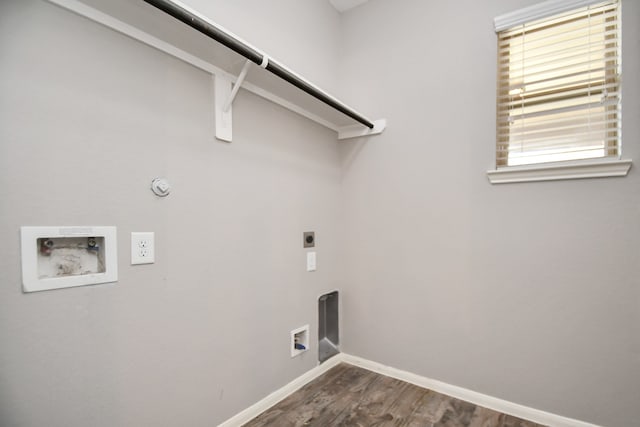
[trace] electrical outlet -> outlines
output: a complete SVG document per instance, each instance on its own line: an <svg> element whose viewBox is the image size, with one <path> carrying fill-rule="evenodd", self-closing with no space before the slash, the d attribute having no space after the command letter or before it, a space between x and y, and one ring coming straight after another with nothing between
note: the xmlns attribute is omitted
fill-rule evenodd
<svg viewBox="0 0 640 427"><path fill-rule="evenodd" d="M154 263L155 259L154 254L154 232L131 232L131 265L142 264L147 264Z"/></svg>

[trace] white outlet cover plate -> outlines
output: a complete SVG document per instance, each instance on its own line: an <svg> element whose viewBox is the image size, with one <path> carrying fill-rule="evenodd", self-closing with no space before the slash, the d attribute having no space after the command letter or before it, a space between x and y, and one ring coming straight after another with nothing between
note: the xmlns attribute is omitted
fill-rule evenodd
<svg viewBox="0 0 640 427"><path fill-rule="evenodd" d="M155 262L154 232L131 232L131 265L146 264L150 264Z"/></svg>
<svg viewBox="0 0 640 427"><path fill-rule="evenodd" d="M307 252L307 271L310 272L316 271L317 266L316 259L316 252Z"/></svg>

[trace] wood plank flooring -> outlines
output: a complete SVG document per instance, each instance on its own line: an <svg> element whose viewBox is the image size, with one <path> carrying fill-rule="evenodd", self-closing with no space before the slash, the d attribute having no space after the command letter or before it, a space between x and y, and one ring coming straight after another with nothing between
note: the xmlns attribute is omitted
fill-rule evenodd
<svg viewBox="0 0 640 427"><path fill-rule="evenodd" d="M354 366L341 363L249 422L243 427L289 427L308 426L323 427L344 426L369 427L543 427L538 424L497 412L392 378L388 377Z"/></svg>

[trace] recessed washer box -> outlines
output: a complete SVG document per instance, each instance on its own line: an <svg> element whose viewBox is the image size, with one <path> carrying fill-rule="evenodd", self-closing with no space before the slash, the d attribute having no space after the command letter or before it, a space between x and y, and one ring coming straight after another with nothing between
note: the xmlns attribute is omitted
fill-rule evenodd
<svg viewBox="0 0 640 427"><path fill-rule="evenodd" d="M23 226L21 230L22 278L24 292L31 292L104 283L117 282L117 231L115 226L61 226L41 227Z"/></svg>

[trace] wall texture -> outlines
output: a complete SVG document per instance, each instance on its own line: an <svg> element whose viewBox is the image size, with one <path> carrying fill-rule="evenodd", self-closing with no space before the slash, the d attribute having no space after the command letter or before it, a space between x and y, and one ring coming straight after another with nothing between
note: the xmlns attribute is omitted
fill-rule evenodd
<svg viewBox="0 0 640 427"><path fill-rule="evenodd" d="M362 357L538 409L607 426L635 426L640 418L640 297L638 266L640 262L640 174L635 164L628 177L491 186L484 173L494 165L496 46L493 17L537 2L508 0L442 2L373 0L343 16L341 52L341 97L355 105L362 105L372 117L387 117L390 125L383 135L361 143L341 145L346 263L344 310L344 351ZM639 2L623 0L623 123L624 157L640 160L640 13Z"/></svg>
<svg viewBox="0 0 640 427"><path fill-rule="evenodd" d="M40 0L0 1L0 237L5 243L0 250L0 423L3 427L60 426L215 426L313 367L317 364L314 350L292 360L289 353L289 330L310 323L312 340L316 337L316 297L337 285L340 160L334 133L241 90L234 106L234 143L226 144L214 140L212 84L210 76L164 54ZM19 227L23 225L114 225L118 227L119 283L27 294L21 292ZM156 264L144 266L129 266L129 237L131 231L156 231ZM318 272L307 274L301 232L317 231ZM170 197L157 199L149 189L152 178L166 175L174 187ZM336 15L323 21L327 29L337 23ZM264 20L245 11L245 19ZM272 8L274 16L284 11Z"/></svg>
<svg viewBox="0 0 640 427"><path fill-rule="evenodd" d="M315 340L316 296L338 286L343 292L343 350L352 354L542 410L613 427L633 426L640 417L640 290L638 284L640 233L640 178L635 165L627 178L490 186L484 172L492 167L495 130L495 40L493 16L536 2L532 0L502 0L443 2L373 0L339 18L324 1L207 1L217 21L321 85L374 118L388 117L389 127L382 136L337 144L333 133L241 90L234 106L234 143L226 144L213 140L211 77L179 61L40 0L0 1L0 236L5 243L0 252L0 425L9 427L46 426L216 425L315 366L315 353L289 359L288 331L309 322ZM19 229L20 225L114 225L118 226L119 283L28 294L20 292ZM640 4L623 0L624 158L640 159L640 36ZM129 232L156 231L157 252L155 265L129 266ZM318 234L318 272L306 274L300 233L313 228ZM155 198L147 187L155 176L167 176L174 187L167 199Z"/></svg>

